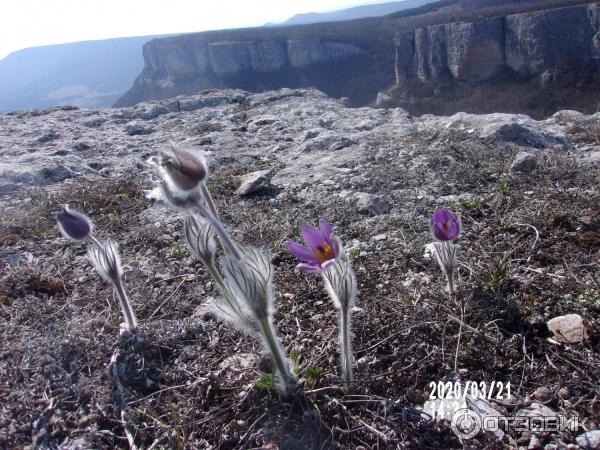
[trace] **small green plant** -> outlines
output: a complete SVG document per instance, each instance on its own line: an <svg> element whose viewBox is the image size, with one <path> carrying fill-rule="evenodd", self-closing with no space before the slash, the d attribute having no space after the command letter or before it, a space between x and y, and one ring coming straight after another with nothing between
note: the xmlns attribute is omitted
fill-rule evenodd
<svg viewBox="0 0 600 450"><path fill-rule="evenodd" d="M178 259L183 259L187 256L187 252L184 249L177 247L175 248L174 248L172 253L173 257L177 258Z"/></svg>
<svg viewBox="0 0 600 450"><path fill-rule="evenodd" d="M508 181L505 179L499 179L498 182L498 186L500 190L504 192L507 191L508 187Z"/></svg>
<svg viewBox="0 0 600 450"><path fill-rule="evenodd" d="M360 255L360 251L358 249L354 249L350 251L350 256L353 261L358 259L359 255Z"/></svg>
<svg viewBox="0 0 600 450"><path fill-rule="evenodd" d="M298 224L296 224L292 226L292 235L295 237L300 237L300 228Z"/></svg>
<svg viewBox="0 0 600 450"><path fill-rule="evenodd" d="M459 200L459 204L463 210L477 210L481 209L482 203L482 199L479 197L474 197L470 199L464 197L460 197Z"/></svg>
<svg viewBox="0 0 600 450"><path fill-rule="evenodd" d="M506 277L508 273L508 264L503 261L496 261L494 264L483 276L484 281L489 284L495 289L498 290L502 282Z"/></svg>
<svg viewBox="0 0 600 450"><path fill-rule="evenodd" d="M306 368L306 383L307 387L312 388L316 387L318 384L321 376L324 370L320 367L311 367L313 366Z"/></svg>
<svg viewBox="0 0 600 450"><path fill-rule="evenodd" d="M263 166L269 163L267 161L262 159L257 159L259 160L255 160L254 163L255 166Z"/></svg>
<svg viewBox="0 0 600 450"><path fill-rule="evenodd" d="M297 377L299 370L299 363L301 356L301 351L298 347L294 347L290 352L289 356L291 365L291 370Z"/></svg>
<svg viewBox="0 0 600 450"><path fill-rule="evenodd" d="M273 374L271 373L263 373L255 382L256 387L263 389L270 390L274 388L275 386L275 379Z"/></svg>

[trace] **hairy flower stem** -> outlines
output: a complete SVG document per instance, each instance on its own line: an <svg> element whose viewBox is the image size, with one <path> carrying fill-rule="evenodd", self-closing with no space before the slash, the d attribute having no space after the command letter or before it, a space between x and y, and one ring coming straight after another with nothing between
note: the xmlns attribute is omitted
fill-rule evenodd
<svg viewBox="0 0 600 450"><path fill-rule="evenodd" d="M447 281L447 285L450 297L451 296L453 296L455 291L454 276L454 272L453 270L449 270L445 272L445 273Z"/></svg>
<svg viewBox="0 0 600 450"><path fill-rule="evenodd" d="M340 337L340 350L342 362L342 368L343 378L345 385L346 392L350 389L353 382L352 353L352 349L350 332L351 310L348 308L340 308L338 312L341 324Z"/></svg>
<svg viewBox="0 0 600 450"><path fill-rule="evenodd" d="M130 306L130 303L120 278L116 278L115 280L112 280L113 287L114 287L117 294L122 312L125 318L126 324L128 331L134 331L137 326L137 321L134 313Z"/></svg>
<svg viewBox="0 0 600 450"><path fill-rule="evenodd" d="M137 327L137 320L134 312L123 285L121 277L117 275L110 276L110 282L113 286L117 295L122 313L125 319L126 327L128 331L134 331ZM104 247L100 241L91 233L88 237L92 243L92 244L96 246L98 250L104 252Z"/></svg>
<svg viewBox="0 0 600 450"><path fill-rule="evenodd" d="M210 264L206 263L205 266L209 271L214 280L216 281L222 291L223 297L230 307L235 311L239 311L239 307L233 302L230 299L232 296L231 292L220 273L214 265L215 264Z"/></svg>
<svg viewBox="0 0 600 450"><path fill-rule="evenodd" d="M91 234L90 233L89 238L96 247L100 249L102 248L102 244L100 242L96 237Z"/></svg>
<svg viewBox="0 0 600 450"><path fill-rule="evenodd" d="M294 383L294 378L289 369L289 365L284 362L285 357L282 354L279 346L272 331L270 322L267 317L262 319L260 319L260 327L264 340L270 351L273 357L276 368L280 375L285 391L288 395Z"/></svg>
<svg viewBox="0 0 600 450"><path fill-rule="evenodd" d="M237 259L241 259L241 255L235 244L221 223L213 213L199 200L195 200L194 205L198 210L201 216L205 218L213 227L225 249L231 253L231 255Z"/></svg>
<svg viewBox="0 0 600 450"><path fill-rule="evenodd" d="M201 188L201 192L205 202L208 207L208 208L216 219L220 219L214 202L211 194L207 187L204 183L202 183Z"/></svg>

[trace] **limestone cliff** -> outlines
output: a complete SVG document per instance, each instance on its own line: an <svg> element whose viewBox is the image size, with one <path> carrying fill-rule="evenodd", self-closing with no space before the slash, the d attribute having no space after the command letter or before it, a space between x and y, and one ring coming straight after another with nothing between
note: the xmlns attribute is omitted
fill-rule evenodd
<svg viewBox="0 0 600 450"><path fill-rule="evenodd" d="M395 36L396 50L396 81L398 85L407 80L416 79L427 81L448 78L460 81L474 82L489 79L504 69L508 69L522 77L545 76L550 72L568 67L590 68L597 70L600 59L600 3L588 4L555 9L502 16L469 22L457 22L421 27L414 30L400 32Z"/></svg>
<svg viewBox="0 0 600 450"><path fill-rule="evenodd" d="M153 40L144 46L145 67L131 88L114 106L129 106L146 100L193 94L205 89L220 88L237 88L255 92L282 88L315 87L334 97L349 97L351 106L373 103L378 92L411 80L418 84L422 81L442 80L455 86L492 79L500 74L511 84L539 77L547 84L564 77L560 68L567 65L575 75L563 83L571 87L579 85L580 74L598 71L600 56L600 7L598 1L582 0L442 0L422 8L386 17L298 26L212 31ZM422 95L407 82L401 87L413 97ZM555 106L572 109L571 103L559 99ZM507 107L502 110L530 113L529 109ZM448 104L448 95L436 95L441 103ZM422 112L441 112L438 104ZM414 111L407 102L395 105ZM591 99L585 110L593 108ZM501 96L504 88L496 90Z"/></svg>
<svg viewBox="0 0 600 450"><path fill-rule="evenodd" d="M346 43L327 40L317 37L290 39L227 41L208 42L196 36L183 37L175 40L169 39L153 41L144 46L145 67L132 88L124 97L119 100L118 105L133 104L141 100L151 98L164 98L174 94L193 93L201 89L220 87L239 87L250 89L268 88L279 85L294 84L294 75L327 70L328 65L352 60L356 61L361 59L365 52L357 46Z"/></svg>

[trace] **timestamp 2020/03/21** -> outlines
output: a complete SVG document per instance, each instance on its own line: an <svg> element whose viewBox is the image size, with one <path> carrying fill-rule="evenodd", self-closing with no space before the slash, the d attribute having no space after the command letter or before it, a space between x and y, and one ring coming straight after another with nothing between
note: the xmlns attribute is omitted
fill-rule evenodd
<svg viewBox="0 0 600 450"><path fill-rule="evenodd" d="M458 381L433 381L428 384L429 396L429 400L445 399L454 400L463 400L468 397L474 399L488 399L507 400L511 399L511 382L491 381L492 382L480 381L466 381L462 382Z"/></svg>

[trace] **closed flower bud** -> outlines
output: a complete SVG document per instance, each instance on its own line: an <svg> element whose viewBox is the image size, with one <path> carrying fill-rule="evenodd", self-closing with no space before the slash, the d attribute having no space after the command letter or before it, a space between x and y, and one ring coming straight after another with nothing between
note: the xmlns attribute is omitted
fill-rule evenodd
<svg viewBox="0 0 600 450"><path fill-rule="evenodd" d="M61 212L56 215L57 223L62 234L67 238L78 241L82 241L90 236L92 229L92 222L86 215L70 209L68 205L64 205Z"/></svg>
<svg viewBox="0 0 600 450"><path fill-rule="evenodd" d="M445 208L438 208L431 217L431 231L435 239L439 241L452 241L458 237L460 230L460 221L452 212Z"/></svg>
<svg viewBox="0 0 600 450"><path fill-rule="evenodd" d="M208 172L207 164L204 157L189 150L185 150L174 146L168 150L162 150L157 160L157 164L162 168L166 176L166 180L177 194L189 194L199 186L207 178Z"/></svg>

